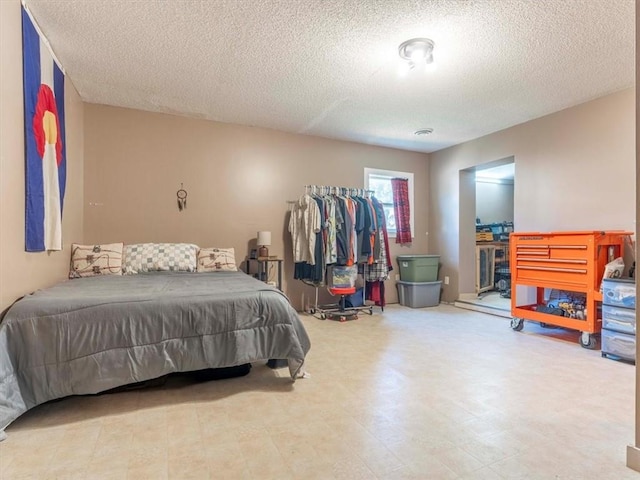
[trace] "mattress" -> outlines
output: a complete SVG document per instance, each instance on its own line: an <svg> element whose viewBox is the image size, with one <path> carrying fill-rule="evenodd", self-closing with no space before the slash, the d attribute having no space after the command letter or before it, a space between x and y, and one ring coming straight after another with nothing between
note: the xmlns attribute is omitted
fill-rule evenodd
<svg viewBox="0 0 640 480"><path fill-rule="evenodd" d="M0 324L0 431L30 408L50 400L72 395L97 393L119 386L160 377L169 373L230 366L270 359L286 359L292 380L300 374L310 345L309 338L296 312L282 292L241 272L188 273L184 272L157 272L126 276L99 276L70 280L26 296L7 310Z"/></svg>

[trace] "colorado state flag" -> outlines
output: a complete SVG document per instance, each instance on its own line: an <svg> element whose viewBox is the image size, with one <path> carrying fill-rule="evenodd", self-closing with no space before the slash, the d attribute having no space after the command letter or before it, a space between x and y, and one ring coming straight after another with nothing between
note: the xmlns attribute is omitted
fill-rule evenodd
<svg viewBox="0 0 640 480"><path fill-rule="evenodd" d="M55 62L47 46L40 37L24 7L22 9L25 137L26 179L26 251L62 250L62 210L66 178L64 103L64 74Z"/></svg>

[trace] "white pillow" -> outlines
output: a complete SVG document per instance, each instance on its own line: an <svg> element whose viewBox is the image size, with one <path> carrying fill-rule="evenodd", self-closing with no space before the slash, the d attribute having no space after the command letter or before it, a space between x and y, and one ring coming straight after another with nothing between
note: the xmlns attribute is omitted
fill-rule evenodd
<svg viewBox="0 0 640 480"><path fill-rule="evenodd" d="M237 271L238 269L236 265L234 248L201 248L198 253L197 258L197 272L232 271Z"/></svg>

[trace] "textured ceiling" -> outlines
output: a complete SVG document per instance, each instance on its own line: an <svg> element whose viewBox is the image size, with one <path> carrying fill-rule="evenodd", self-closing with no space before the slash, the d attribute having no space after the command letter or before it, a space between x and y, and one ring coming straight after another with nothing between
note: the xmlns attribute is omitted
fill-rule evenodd
<svg viewBox="0 0 640 480"><path fill-rule="evenodd" d="M430 152L491 133L634 85L635 1L629 0L137 0L25 0L82 99L87 102L134 108L425 152ZM435 41L434 70L413 70L402 76L397 48L402 41L415 37L428 37ZM412 132L427 127L435 129L430 136L417 136Z"/></svg>

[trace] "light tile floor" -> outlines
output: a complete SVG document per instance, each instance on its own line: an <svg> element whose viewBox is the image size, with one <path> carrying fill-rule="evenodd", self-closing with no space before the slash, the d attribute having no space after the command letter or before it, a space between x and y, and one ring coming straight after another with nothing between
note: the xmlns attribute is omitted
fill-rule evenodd
<svg viewBox="0 0 640 480"><path fill-rule="evenodd" d="M285 369L273 371L258 363L247 377L196 384L183 377L172 377L164 386L114 394L68 398L36 407L7 428L8 439L0 444L0 477L4 479L163 479L437 479L640 479L640 474L625 467L625 450L634 439L634 366L602 358L599 352L580 348L575 334L526 324L522 332L511 331L507 319L448 306L414 309L391 305L384 312L343 323L302 316L313 343L306 367L312 377L291 383Z"/></svg>
<svg viewBox="0 0 640 480"><path fill-rule="evenodd" d="M511 318L511 298L502 298L499 291L489 291L478 294L471 293L465 294L460 294L459 299L455 302L455 306L467 309L500 316L508 318Z"/></svg>

